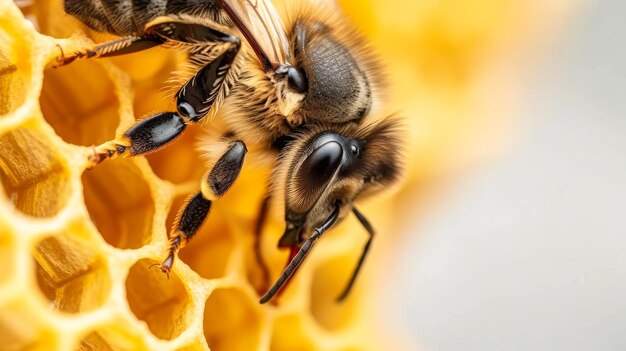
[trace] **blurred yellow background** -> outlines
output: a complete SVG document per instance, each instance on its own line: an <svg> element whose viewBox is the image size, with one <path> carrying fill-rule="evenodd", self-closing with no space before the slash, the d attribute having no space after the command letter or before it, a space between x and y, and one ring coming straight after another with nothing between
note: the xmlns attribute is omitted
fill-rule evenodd
<svg viewBox="0 0 626 351"><path fill-rule="evenodd" d="M407 120L408 178L396 201L397 225L384 231L377 243L386 247L380 251L390 252L402 247L396 258L383 267L377 268L377 278L370 294L373 299L398 298L378 303L378 313L399 317L399 324L390 323L385 319L377 324L383 329L396 332L395 340L401 339L416 348L419 343L420 326L433 335L432 339L446 335L445 328L428 327L429 316L416 315L423 310L434 310L423 307L435 301L420 301L406 291L419 292L423 287L417 283L428 284L427 276L438 268L425 266L432 261L420 261L416 253L426 251L420 238L423 225L438 207L433 205L441 202L459 180L475 169L504 158L523 136L525 94L531 83L527 76L538 70L553 46L570 30L585 6L582 1L505 1L491 0L357 1L341 0L341 4L360 29L367 34L383 57L391 81L390 104ZM427 350L438 350L445 344L427 343ZM385 280L391 287L377 289L380 279ZM446 318L455 319L452 315L438 318L439 326L445 325ZM463 344L449 343L452 350L464 348ZM386 279L390 270L396 272L393 282ZM465 236L471 234L464 228L459 228ZM433 299L437 296L425 295Z"/></svg>
<svg viewBox="0 0 626 351"><path fill-rule="evenodd" d="M409 121L411 159L408 183L395 203L401 208L394 236L380 239L395 248L395 256L379 268L371 296L381 298L376 310L385 317L379 327L394 330L424 350L622 350L626 344L625 314L626 270L622 256L626 246L623 212L626 207L626 127L624 93L626 89L624 3L616 0L580 1L390 1L369 3L342 1L348 12L371 37L386 58L392 76L392 102Z"/></svg>

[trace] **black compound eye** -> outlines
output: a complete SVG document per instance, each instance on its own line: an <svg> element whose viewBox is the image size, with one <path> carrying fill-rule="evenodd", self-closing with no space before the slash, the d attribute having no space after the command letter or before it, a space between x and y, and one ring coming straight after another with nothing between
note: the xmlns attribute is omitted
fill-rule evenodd
<svg viewBox="0 0 626 351"><path fill-rule="evenodd" d="M295 213L304 214L311 210L320 199L325 190L331 185L338 171L342 166L344 155L344 150L342 146L339 142L332 140L316 147L310 152L296 170L294 176L287 179L287 209Z"/></svg>
<svg viewBox="0 0 626 351"><path fill-rule="evenodd" d="M289 87L296 92L301 93L305 93L308 89L308 81L306 75L303 70L294 67L290 67L287 73L288 83Z"/></svg>
<svg viewBox="0 0 626 351"><path fill-rule="evenodd" d="M343 152L341 145L333 140L324 144L311 153L303 163L299 169L307 175L319 179L324 180L332 176L341 163Z"/></svg>

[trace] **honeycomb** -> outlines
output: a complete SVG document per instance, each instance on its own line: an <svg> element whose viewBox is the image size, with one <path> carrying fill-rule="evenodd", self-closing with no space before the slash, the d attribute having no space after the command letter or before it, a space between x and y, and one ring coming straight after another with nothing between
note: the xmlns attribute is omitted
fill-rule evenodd
<svg viewBox="0 0 626 351"><path fill-rule="evenodd" d="M368 264L349 300L340 305L334 302L358 257L354 242L365 242L365 234L354 218L330 232L319 244L277 304L258 305L258 292L263 286L262 274L255 260L253 233L265 189L258 179L270 171L265 164L247 164L233 188L213 206L209 219L181 254L170 279L150 265L162 261L167 247L167 231L186 196L196 190L204 168L197 166L201 156L195 145L202 128L192 126L172 145L146 157L110 160L87 171L91 148L124 132L138 117L171 108L159 93L171 72L185 62L181 54L160 49L107 60L81 60L59 70L51 67L62 49L70 52L111 38L91 31L63 13L61 0L0 0L0 235L0 350L321 350L342 351L390 349L389 339L376 330L377 323L371 308L372 264ZM451 5L432 5L432 1L416 2L390 1L388 5L346 0L340 2L351 17L391 61L392 100L415 118L407 119L407 148L410 160L404 189L419 189L463 159L476 159L466 151L474 138L488 139L478 126L493 125L495 115L473 107L481 101L469 93L476 91L483 63L512 47L491 33L520 26L520 21L511 21L543 1L453 1ZM263 230L261 248L274 278L280 273L288 254L275 248L283 228L280 218L271 218ZM380 232L394 232L395 212L406 195L373 200L363 208ZM377 243L370 261L383 262L384 252L392 252L392 234ZM477 11L450 11L456 4L475 3ZM409 45L401 46L389 41L390 36L406 39ZM517 45L523 40L517 34L511 37ZM395 7L406 6L400 17ZM422 14L408 20L402 16Z"/></svg>

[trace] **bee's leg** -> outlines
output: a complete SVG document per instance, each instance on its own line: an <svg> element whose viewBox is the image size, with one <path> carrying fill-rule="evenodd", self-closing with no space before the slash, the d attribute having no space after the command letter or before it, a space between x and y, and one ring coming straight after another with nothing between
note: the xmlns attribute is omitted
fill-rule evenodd
<svg viewBox="0 0 626 351"><path fill-rule="evenodd" d="M197 121L205 117L213 105L220 96L225 96L225 87L231 82L227 82L226 76L235 59L239 49L239 45L230 47L206 65L181 87L177 94L177 107L179 114L190 119L192 121Z"/></svg>
<svg viewBox="0 0 626 351"><path fill-rule="evenodd" d="M361 224L366 230L369 236L367 241L363 249L362 253L349 281L342 293L338 296L337 301L342 302L349 294L352 288L361 269L366 257L368 253L373 239L375 234L375 230L367 219L360 211L353 207L353 212Z"/></svg>
<svg viewBox="0 0 626 351"><path fill-rule="evenodd" d="M165 273L169 274L178 251L194 236L207 216L211 207L212 201L220 197L232 186L239 174L242 168L247 149L243 141L238 140L230 143L227 150L217 161L201 182L201 191L190 197L175 220L171 231L168 236L170 243L167 257L159 267Z"/></svg>
<svg viewBox="0 0 626 351"><path fill-rule="evenodd" d="M100 44L93 47L75 52L68 56L65 55L61 48L61 54L57 59L56 67L66 65L76 60L84 57L87 58L101 58L128 54L146 50L165 43L165 39L155 34L142 34L144 35L126 37Z"/></svg>
<svg viewBox="0 0 626 351"><path fill-rule="evenodd" d="M126 131L122 136L94 147L94 152L90 160L93 166L108 158L125 157L144 154L155 151L164 146L182 133L186 127L187 121L175 112L163 112L142 120Z"/></svg>
<svg viewBox="0 0 626 351"><path fill-rule="evenodd" d="M168 236L170 242L167 257L162 263L153 265L158 267L169 276L176 256L179 250L186 245L187 241L195 234L202 224L207 216L213 201L206 199L203 195L201 191L190 196L186 201L184 206L177 216L174 223L173 227Z"/></svg>
<svg viewBox="0 0 626 351"><path fill-rule="evenodd" d="M195 75L189 79L177 93L177 112L164 112L140 121L123 134L120 138L106 142L94 148L94 153L91 160L93 165L97 164L108 158L134 156L156 151L180 135L184 130L187 124L199 122L206 116L216 100L218 93L222 90L226 75L237 53L239 45L228 49L215 59L206 65Z"/></svg>
<svg viewBox="0 0 626 351"><path fill-rule="evenodd" d="M338 218L339 214L339 207L336 207L327 220L321 225L315 229L313 233L299 248L296 254L294 256L292 250L292 258L278 279L260 300L261 305L267 302L273 297L283 288L309 253L315 242L318 239L329 229L334 225Z"/></svg>
<svg viewBox="0 0 626 351"><path fill-rule="evenodd" d="M223 32L206 24L170 21L149 25L146 31L160 36L172 42L177 42L188 46L190 62L194 65L201 67L197 73L181 87L177 94L177 107L178 113L194 122L205 117L213 104L220 95L225 95L225 87L229 84L227 76L240 48L240 40L235 36Z"/></svg>
<svg viewBox="0 0 626 351"><path fill-rule="evenodd" d="M203 24L179 22L172 20L173 21L162 22L147 26L143 34L121 38L100 44L88 49L78 51L66 56L61 47L61 54L57 59L57 67L69 64L76 60L84 57L88 58L97 57L101 58L128 54L146 50L153 47L161 45L170 40L176 42L189 44L208 43L224 43L229 42L234 43L239 47L239 40L235 37Z"/></svg>

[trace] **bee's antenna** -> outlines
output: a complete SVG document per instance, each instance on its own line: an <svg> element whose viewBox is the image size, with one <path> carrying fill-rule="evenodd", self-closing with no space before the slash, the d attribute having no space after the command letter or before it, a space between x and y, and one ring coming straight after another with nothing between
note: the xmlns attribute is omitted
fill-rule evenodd
<svg viewBox="0 0 626 351"><path fill-rule="evenodd" d="M230 3L222 0L218 0L218 3L231 20L239 30L245 38L257 56L263 68L267 72L272 70L276 67L270 60L268 56L253 34L244 21L239 13L234 9Z"/></svg>
<svg viewBox="0 0 626 351"><path fill-rule="evenodd" d="M306 257L310 251L315 241L321 237L326 231L332 227L337 220L339 215L339 207L337 206L326 221L321 226L317 227L313 233L304 243L300 248L298 252L287 266L277 281L260 300L261 305L272 299L280 290L295 272Z"/></svg>

